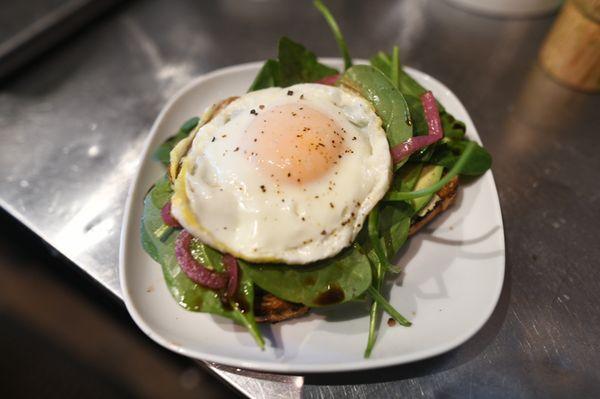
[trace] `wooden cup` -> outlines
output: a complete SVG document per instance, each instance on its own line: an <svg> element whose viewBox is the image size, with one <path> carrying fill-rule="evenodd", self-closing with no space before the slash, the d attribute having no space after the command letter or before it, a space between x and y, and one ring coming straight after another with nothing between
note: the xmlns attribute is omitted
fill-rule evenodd
<svg viewBox="0 0 600 399"><path fill-rule="evenodd" d="M595 92L600 91L600 0L571 0L566 3L554 24L544 43L539 56L541 65L548 73L559 81L575 89Z"/></svg>

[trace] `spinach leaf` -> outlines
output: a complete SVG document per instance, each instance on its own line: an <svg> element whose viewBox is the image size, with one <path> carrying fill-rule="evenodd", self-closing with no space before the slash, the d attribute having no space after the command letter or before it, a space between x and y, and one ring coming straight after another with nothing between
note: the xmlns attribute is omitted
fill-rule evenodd
<svg viewBox="0 0 600 399"><path fill-rule="evenodd" d="M403 94L410 95L417 98L424 94L427 90L422 86L415 80L400 66L399 79L399 88ZM443 111L443 105L439 108Z"/></svg>
<svg viewBox="0 0 600 399"><path fill-rule="evenodd" d="M414 212L413 207L406 202L387 202L380 205L380 219L379 224L380 236L384 246L384 249L389 260L392 260L407 240L412 216Z"/></svg>
<svg viewBox="0 0 600 399"><path fill-rule="evenodd" d="M337 23L335 19L327 7L323 4L321 0L315 0L314 3L315 7L319 10L326 20L331 29L335 39L341 52L343 56L344 62L344 69L349 69L352 65L352 60L349 53L345 40Z"/></svg>
<svg viewBox="0 0 600 399"><path fill-rule="evenodd" d="M412 136L413 132L409 108L403 96L393 84L382 72L377 69L367 65L355 65L347 70L341 77L340 84L345 86L357 92L372 103L377 113L383 122L383 127L386 133L390 147L392 147L404 141Z"/></svg>
<svg viewBox="0 0 600 399"><path fill-rule="evenodd" d="M413 136L424 135L428 134L428 126L424 115L424 111L420 99L420 95L425 92L425 89L421 90L412 90L402 91L400 77L405 80L407 75L401 67L398 58L398 48L394 46L391 57L381 51L371 59L371 65L379 70L387 76L402 93L408 106L413 126ZM414 83L417 85L416 80Z"/></svg>
<svg viewBox="0 0 600 399"><path fill-rule="evenodd" d="M428 128L420 98L420 96L428 90L422 86L399 66L397 72L398 88L403 95L409 110L413 132L413 136L424 135L428 134ZM456 119L444 109L444 108L438 101L438 106L440 110L440 116L443 126L444 136L453 139L459 139L463 137L466 129L464 123ZM393 68L395 57L391 57L383 52L380 52L370 60L372 66L380 71L386 76L391 79L395 76ZM410 160L417 161L428 161L433 152L433 147L431 146L413 155Z"/></svg>
<svg viewBox="0 0 600 399"><path fill-rule="evenodd" d="M380 306L397 322L401 325L405 327L409 327L413 324L403 316L383 297L379 291L373 287L369 287L367 291L375 303ZM366 358L370 354L370 350L371 349L367 348L365 356Z"/></svg>
<svg viewBox="0 0 600 399"><path fill-rule="evenodd" d="M386 259L390 262L402 247L408 238L408 232L410 227L411 219L415 212L411 204L407 201L395 201L393 202L380 202L378 205L378 235L385 253ZM379 260L375 250L365 231L361 231L356 240L370 259L372 264L376 264ZM374 272L373 280L379 274Z"/></svg>
<svg viewBox="0 0 600 399"><path fill-rule="evenodd" d="M285 87L299 83L314 82L327 76L330 76L338 73L338 71L318 62L315 54L299 44L286 37L282 37L279 42L279 52L278 57L281 70L281 81L280 86Z"/></svg>
<svg viewBox="0 0 600 399"><path fill-rule="evenodd" d="M374 66L355 66L347 70L342 77L341 84L351 88L370 100L383 123L391 147L411 137L415 133L427 134L428 130L420 100L414 96L409 96L409 104L397 88L402 75L398 73L397 49L394 49L394 56L391 60L382 53L374 59ZM377 293L381 288L385 275L387 263L381 259L380 250L377 239L381 240L383 249L388 261L394 257L407 239L413 210L407 202L380 203L377 210L369 216L369 226L378 229L379 235L369 229L369 240L365 240L364 233L359 238L364 246L369 259L373 265L372 286L368 289ZM412 190L419 176L421 166L412 166L404 170L401 164L396 167L401 169L394 179L393 187L402 190ZM369 357L375 342L377 325L380 317L380 300L371 303L369 333L365 357ZM383 71L377 70L377 64ZM411 121L411 115L416 116Z"/></svg>
<svg viewBox="0 0 600 399"><path fill-rule="evenodd" d="M413 190L418 180L421 173L423 167L423 163L407 163L394 175L390 190L395 191L409 191Z"/></svg>
<svg viewBox="0 0 600 399"><path fill-rule="evenodd" d="M399 55L399 50L397 46L394 46L393 49L391 59L391 64L390 68L391 68L390 74L390 78L395 87L398 87L398 80L399 78L398 73L400 68Z"/></svg>
<svg viewBox="0 0 600 399"><path fill-rule="evenodd" d="M371 211L368 217L367 228L371 250L368 254L370 260L373 267L373 280L378 280L379 276L386 271L394 268L392 264L389 261L381 239L379 227L379 205L376 205Z"/></svg>
<svg viewBox="0 0 600 399"><path fill-rule="evenodd" d="M281 85L281 74L280 65L277 60L269 59L263 65L261 69L252 84L248 90L250 92L266 88L272 87L276 87Z"/></svg>
<svg viewBox="0 0 600 399"><path fill-rule="evenodd" d="M399 85L400 91L406 96L410 106L412 102L411 115L417 124L422 120L424 125L420 125L416 129L415 135L422 134L427 134L427 125L424 117L423 110L420 100L420 96L427 91L427 90L406 73L402 68L399 79ZM444 136L453 139L461 139L465 134L466 128L464 123L456 119L449 113L445 109L442 104L437 101L443 128ZM408 100L411 97L411 101Z"/></svg>
<svg viewBox="0 0 600 399"><path fill-rule="evenodd" d="M410 226L411 216L413 212L412 207L405 202L389 203L381 202L369 216L369 228L373 225L378 225L379 233L379 238L382 242L387 260L391 260L406 241ZM374 346L380 317L382 304L391 315L398 316L403 320L406 320L382 298L379 292L383 284L385 278L386 270L377 249L372 243L367 255L373 266L373 272L372 285L368 288L369 294L374 300L371 304L368 340L365 352L365 357L369 357ZM378 218L373 224L372 218ZM411 185L406 183L404 186ZM410 325L410 323L402 325Z"/></svg>
<svg viewBox="0 0 600 399"><path fill-rule="evenodd" d="M466 140L450 140L438 144L434 152L429 160L429 163L443 166L449 169L455 164L465 150L470 141ZM490 168L492 163L491 155L482 147L475 143L475 146L470 156L460 171L461 175L477 176L482 174Z"/></svg>
<svg viewBox="0 0 600 399"><path fill-rule="evenodd" d="M374 275L374 279L387 271L391 271L397 273L401 271L390 263L407 240L412 217L415 211L411 203L403 201L395 202L380 202L371 212L368 219L368 229L369 242L360 242L372 263L377 265Z"/></svg>
<svg viewBox="0 0 600 399"><path fill-rule="evenodd" d="M461 121L457 120L450 114L443 110L440 114L444 136L451 139L461 139L465 136L466 128L465 124Z"/></svg>
<svg viewBox="0 0 600 399"><path fill-rule="evenodd" d="M404 201L399 201L395 203L381 202L377 205L379 209L377 222L381 242L388 260L392 260L399 250L407 240L412 216L414 211L409 203ZM372 285L369 289L369 295L374 299L371 305L369 313L370 317L368 339L364 357L369 357L374 346L381 313L382 301L375 298L373 294L378 294L383 284L385 277L385 271L376 250L370 242L365 240L363 230L359 238L365 247L373 267L373 274ZM406 164L395 174L391 189L413 191L423 166L420 164ZM388 303L387 311L400 315Z"/></svg>
<svg viewBox="0 0 600 399"><path fill-rule="evenodd" d="M413 125L413 135L415 136L428 134L428 127L423 108L420 98L408 94L404 94L407 103L409 108ZM440 117L442 124L442 129L445 137L453 139L460 139L464 137L466 129L465 124L461 121L457 120L449 113L442 109L440 112Z"/></svg>
<svg viewBox="0 0 600 399"><path fill-rule="evenodd" d="M428 134L428 126L426 121L422 104L419 98L411 95L404 95L406 101L409 108L410 113L413 126L413 136L426 135Z"/></svg>
<svg viewBox="0 0 600 399"><path fill-rule="evenodd" d="M427 163L435 150L435 148L439 142L438 142L425 147L411 155L409 159L410 162L416 162Z"/></svg>
<svg viewBox="0 0 600 399"><path fill-rule="evenodd" d="M387 76L391 78L391 66L392 64L391 57L387 54L381 51L380 50L377 54L370 59L370 64L379 70Z"/></svg>
<svg viewBox="0 0 600 399"><path fill-rule="evenodd" d="M147 193L147 197L152 201L152 206L160 210L166 203L171 198L172 194L171 184L168 179L160 178L154 185L151 190Z"/></svg>
<svg viewBox="0 0 600 399"><path fill-rule="evenodd" d="M242 268L260 288L290 302L300 303L313 307L323 306L345 302L354 299L363 293L371 283L371 270L369 260L355 245L354 246L346 249L336 256L310 265L302 265L298 266L279 264L252 264L241 262Z"/></svg>
<svg viewBox="0 0 600 399"><path fill-rule="evenodd" d="M398 87L404 96L412 96L418 98L427 91L423 86L422 86L407 73L406 73L399 63L398 66ZM370 64L374 67L378 69L383 73L390 78L394 75L393 66L393 57L380 50L375 56L370 59Z"/></svg>
<svg viewBox="0 0 600 399"><path fill-rule="evenodd" d="M330 76L338 73L338 71L323 64L319 63L315 54L307 49L302 45L286 37L282 37L279 41L278 48L278 60L271 59L265 62L248 91L253 91L270 87L285 87L300 83L305 83L314 82L327 76Z"/></svg>
<svg viewBox="0 0 600 399"><path fill-rule="evenodd" d="M170 185L166 177L162 177L155 185L147 195L144 201L144 210L141 229L142 247L155 260L161 264L165 280L170 293L178 304L187 310L210 313L229 318L247 327L259 345L263 347L264 343L254 318L253 304L254 298L254 284L247 274L242 269L239 281L240 286L234 300L227 304L223 303L218 293L212 290L204 288L193 282L182 272L175 255L175 242L178 232L161 241L156 232L165 226L160 215L160 210L171 197L172 193ZM195 240L192 249L193 254L199 262L220 271L224 270L221 253Z"/></svg>
<svg viewBox="0 0 600 399"><path fill-rule="evenodd" d="M142 222L141 227L141 238L142 246L146 253L155 261L160 263L160 256L158 250L154 244L154 240L150 233L146 229L146 228Z"/></svg>
<svg viewBox="0 0 600 399"><path fill-rule="evenodd" d="M463 167L467 164L477 145L477 143L470 141L465 141L466 144L464 150L460 156L449 171L436 183L429 185L425 188L412 191L397 191L389 190L384 197L384 201L404 201L431 195L439 190L447 184L456 176L461 173Z"/></svg>
<svg viewBox="0 0 600 399"><path fill-rule="evenodd" d="M417 133L415 135L427 133L427 127L423 112L423 109L419 99L427 90L417 82L401 68L399 80L399 86L400 90L405 96L418 101L418 104L413 102L413 107L411 109L411 115L418 122L422 120L424 125L416 129ZM437 101L443 128L444 136L454 139L459 139L464 136L466 129L465 125L463 122L456 119L449 113L445 109L442 104ZM407 102L411 103L407 98Z"/></svg>
<svg viewBox="0 0 600 399"><path fill-rule="evenodd" d="M384 261L382 260L374 243L371 231L372 225L380 223L379 222L378 204L369 216L369 220L368 227L370 239L371 249L368 253L369 255L369 259L372 265L372 284L369 288L377 291L381 290L382 284L385 276ZM381 315L380 304L376 301L372 301L369 313L369 330L367 344L364 356L366 358L370 357L371 352L375 344L377 329ZM373 218L377 219L375 223L373 223ZM379 238L375 237L376 241Z"/></svg>
<svg viewBox="0 0 600 399"><path fill-rule="evenodd" d="M165 165L168 165L170 161L170 153L177 143L181 140L188 136L191 132L197 125L200 119L197 117L192 117L184 123L176 134L168 139L162 144L157 148L153 154L153 158L158 161Z"/></svg>

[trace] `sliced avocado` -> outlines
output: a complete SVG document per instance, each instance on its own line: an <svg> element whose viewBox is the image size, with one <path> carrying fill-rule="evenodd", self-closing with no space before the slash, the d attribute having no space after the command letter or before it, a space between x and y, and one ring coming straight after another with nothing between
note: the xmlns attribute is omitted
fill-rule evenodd
<svg viewBox="0 0 600 399"><path fill-rule="evenodd" d="M443 166L433 165L425 165L422 170L418 180L414 188L415 191L427 188L438 182L441 179L444 168ZM414 209L416 213L429 203L434 194L430 194L425 196L416 198L411 200Z"/></svg>

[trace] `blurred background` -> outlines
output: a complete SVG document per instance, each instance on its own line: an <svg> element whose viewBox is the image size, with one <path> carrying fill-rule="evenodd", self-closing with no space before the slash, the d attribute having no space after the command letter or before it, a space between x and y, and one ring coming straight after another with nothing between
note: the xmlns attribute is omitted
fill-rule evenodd
<svg viewBox="0 0 600 399"><path fill-rule="evenodd" d="M0 353L0 396L4 398L173 398L223 398L237 395L193 361L170 352L155 344L137 329L120 300L100 286L4 211L0 211Z"/></svg>
<svg viewBox="0 0 600 399"><path fill-rule="evenodd" d="M309 1L287 0L24 0L0 3L0 206L0 316L0 397L180 397L231 397L239 394L198 363L161 349L136 328L118 297L117 252L125 197L149 128L166 101L192 78L220 67L272 57L280 35L291 36L321 56L338 56L337 48L324 22ZM598 230L590 221L600 221L598 180L600 140L599 98L592 93L600 89L600 4L593 0L569 1L557 19L562 2L550 0L336 0L326 1L339 22L354 58L367 58L398 43L402 62L437 77L457 94L471 114L483 140L494 156L493 172L498 186L505 222L508 257L506 283L499 307L481 335L448 355L415 366L358 378L313 376L306 378L303 397L418 395L464 397L466 381L474 397L534 397L591 396L599 390L598 340L582 322L583 318L597 328L600 321L591 299L598 299Z"/></svg>

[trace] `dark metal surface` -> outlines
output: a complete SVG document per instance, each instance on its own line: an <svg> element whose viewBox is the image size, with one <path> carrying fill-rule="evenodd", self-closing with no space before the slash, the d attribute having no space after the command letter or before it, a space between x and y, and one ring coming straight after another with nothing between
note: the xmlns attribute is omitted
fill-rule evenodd
<svg viewBox="0 0 600 399"><path fill-rule="evenodd" d="M501 300L490 321L472 340L448 354L414 364L368 372L277 378L259 377L235 370L216 371L250 395L286 397L300 393L308 398L331 398L349 395L364 397L591 397L600 393L599 319L600 255L600 184L597 176L600 169L600 97L574 92L556 84L536 67L536 54L553 18L525 20L497 20L469 14L439 1L331 1L332 8L346 34L353 56L365 58L398 42L404 62L438 78L457 94L469 110L482 138L494 156L494 170L504 216L507 251L507 274ZM277 39L284 34L299 40L322 56L337 56L336 46L323 21L307 2L276 0L250 1L137 1L89 27L85 32L28 67L0 89L0 204L117 295L117 254L123 203L148 129L165 101L192 77L219 67L273 56Z"/></svg>
<svg viewBox="0 0 600 399"><path fill-rule="evenodd" d="M91 21L111 8L122 0L25 0L4 7L0 19L0 82L20 67L75 33Z"/></svg>

